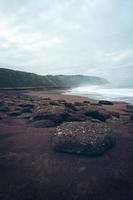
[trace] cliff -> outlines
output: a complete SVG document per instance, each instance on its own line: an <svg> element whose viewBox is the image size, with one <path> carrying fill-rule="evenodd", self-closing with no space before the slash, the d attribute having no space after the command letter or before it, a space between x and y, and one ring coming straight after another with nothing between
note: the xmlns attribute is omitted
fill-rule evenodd
<svg viewBox="0 0 133 200"><path fill-rule="evenodd" d="M44 75L46 76L39 75L32 73L17 71L13 71L15 70L1 68L0 71L0 88L66 88L77 87L80 85L86 85L91 84L89 85L102 84L106 84L107 82L107 80L103 79L104 78L90 76L76 75L55 75L57 76L51 75Z"/></svg>

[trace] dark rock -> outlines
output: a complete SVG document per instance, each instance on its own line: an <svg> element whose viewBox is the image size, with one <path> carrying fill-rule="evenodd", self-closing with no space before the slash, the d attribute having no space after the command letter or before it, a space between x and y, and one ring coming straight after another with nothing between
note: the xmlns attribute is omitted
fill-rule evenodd
<svg viewBox="0 0 133 200"><path fill-rule="evenodd" d="M120 118L120 113L116 112L109 112L111 116L118 118Z"/></svg>
<svg viewBox="0 0 133 200"><path fill-rule="evenodd" d="M91 106L102 106L102 104L96 103L90 103Z"/></svg>
<svg viewBox="0 0 133 200"><path fill-rule="evenodd" d="M48 106L49 105L49 101L41 101L40 105L43 106ZM37 102L37 104L38 104L38 103Z"/></svg>
<svg viewBox="0 0 133 200"><path fill-rule="evenodd" d="M89 117L79 112L74 113L68 112L65 117L64 121L68 122L79 121L85 121L89 119Z"/></svg>
<svg viewBox="0 0 133 200"><path fill-rule="evenodd" d="M99 104L106 105L113 105L113 102L105 100L101 100L100 99Z"/></svg>
<svg viewBox="0 0 133 200"><path fill-rule="evenodd" d="M33 111L31 107L25 107L20 111L23 113L32 113L32 111Z"/></svg>
<svg viewBox="0 0 133 200"><path fill-rule="evenodd" d="M53 146L56 151L64 152L68 153L81 154L89 156L97 156L102 154L112 147L115 143L116 138L114 132L102 122L95 122L87 121L85 122L74 122L64 123L56 128L56 132L53 138L52 142Z"/></svg>
<svg viewBox="0 0 133 200"><path fill-rule="evenodd" d="M8 112L9 110L8 106L4 105L0 107L0 112Z"/></svg>
<svg viewBox="0 0 133 200"><path fill-rule="evenodd" d="M47 101L52 100L48 97L45 97L45 98L42 99L45 100L49 100Z"/></svg>
<svg viewBox="0 0 133 200"><path fill-rule="evenodd" d="M72 111L69 107L64 107L63 105L61 106L62 105L58 106L54 106L50 105L46 107L42 106L39 106L34 110L31 121L38 121L45 120L49 120L55 123L56 125L56 126L64 122L77 121L84 121L89 119L89 117L83 113L81 112L83 111L76 111L76 113L73 109Z"/></svg>
<svg viewBox="0 0 133 200"><path fill-rule="evenodd" d="M51 105L57 105L58 107L59 103L58 101L54 101L52 100L48 103Z"/></svg>
<svg viewBox="0 0 133 200"><path fill-rule="evenodd" d="M23 104L19 104L19 106L25 108L25 107L28 108L33 108L34 106L34 104L26 103L21 103Z"/></svg>
<svg viewBox="0 0 133 200"><path fill-rule="evenodd" d="M2 120L6 118L7 117L7 113L2 113L1 111L0 116L0 120Z"/></svg>
<svg viewBox="0 0 133 200"><path fill-rule="evenodd" d="M16 98L21 99L24 97L21 95L17 95Z"/></svg>
<svg viewBox="0 0 133 200"><path fill-rule="evenodd" d="M85 101L82 103L86 104L90 104L90 101Z"/></svg>
<svg viewBox="0 0 133 200"><path fill-rule="evenodd" d="M11 111L13 112L9 112L8 115L11 116L15 116L13 117L21 115L23 113L20 111Z"/></svg>
<svg viewBox="0 0 133 200"><path fill-rule="evenodd" d="M83 106L83 103L79 102L76 102L75 101L74 106Z"/></svg>
<svg viewBox="0 0 133 200"><path fill-rule="evenodd" d="M31 113L22 113L19 117L19 118L24 119L30 119L31 117Z"/></svg>
<svg viewBox="0 0 133 200"><path fill-rule="evenodd" d="M130 118L133 123L133 115L130 115Z"/></svg>
<svg viewBox="0 0 133 200"><path fill-rule="evenodd" d="M129 113L133 113L133 109L122 109L122 111Z"/></svg>
<svg viewBox="0 0 133 200"><path fill-rule="evenodd" d="M83 109L83 107L81 106L76 106L73 108L75 109L70 111L77 111L75 113L78 111L82 111Z"/></svg>
<svg viewBox="0 0 133 200"><path fill-rule="evenodd" d="M57 124L58 124L62 123L65 119L67 115L67 114L66 110L64 106L55 106L49 105L49 106L41 108L37 108L34 112L32 117L32 121L48 120L52 121Z"/></svg>
<svg viewBox="0 0 133 200"><path fill-rule="evenodd" d="M14 108L14 110L18 111L19 109L19 111L23 109L23 108L16 105L13 105L12 108ZM10 108L11 108L12 107L10 107Z"/></svg>
<svg viewBox="0 0 133 200"><path fill-rule="evenodd" d="M32 113L34 106L34 104L26 103L21 103L23 104L18 104L19 106L17 110L18 110L22 113Z"/></svg>
<svg viewBox="0 0 133 200"><path fill-rule="evenodd" d="M129 104L127 104L127 109L129 109L133 110L133 105Z"/></svg>
<svg viewBox="0 0 133 200"><path fill-rule="evenodd" d="M121 119L123 123L130 123L132 120L131 116L128 114L122 114L120 115L120 119Z"/></svg>
<svg viewBox="0 0 133 200"><path fill-rule="evenodd" d="M56 101L60 102L58 103L66 103L66 100L60 99Z"/></svg>
<svg viewBox="0 0 133 200"><path fill-rule="evenodd" d="M77 111L76 107L73 105L75 104L69 103L66 102L65 104L66 108L67 108L73 111Z"/></svg>
<svg viewBox="0 0 133 200"><path fill-rule="evenodd" d="M100 121L104 122L111 117L109 113L103 110L99 111L100 110L89 110L84 114L87 115L89 117L100 120Z"/></svg>
<svg viewBox="0 0 133 200"><path fill-rule="evenodd" d="M4 102L2 101L0 101L0 106L1 108L4 104Z"/></svg>

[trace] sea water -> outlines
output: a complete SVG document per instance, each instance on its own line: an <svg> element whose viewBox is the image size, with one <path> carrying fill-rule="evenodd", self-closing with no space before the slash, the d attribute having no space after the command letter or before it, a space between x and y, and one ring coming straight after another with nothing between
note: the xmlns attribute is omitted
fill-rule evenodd
<svg viewBox="0 0 133 200"><path fill-rule="evenodd" d="M133 89L131 88L116 88L105 86L82 86L80 87L74 88L67 91L65 94L74 95L82 96L91 98L97 100L103 100L118 101L122 101L127 102L133 104Z"/></svg>

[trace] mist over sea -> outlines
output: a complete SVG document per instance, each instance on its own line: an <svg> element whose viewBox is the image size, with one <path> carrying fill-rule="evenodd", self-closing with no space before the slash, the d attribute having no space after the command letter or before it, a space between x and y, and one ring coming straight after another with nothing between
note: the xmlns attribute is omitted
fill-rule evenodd
<svg viewBox="0 0 133 200"><path fill-rule="evenodd" d="M82 96L91 98L97 100L105 100L118 101L122 101L127 102L133 104L133 88L112 87L113 86L100 86L97 85L93 86L83 86L75 88L72 89L66 92L65 93L65 94L74 95Z"/></svg>

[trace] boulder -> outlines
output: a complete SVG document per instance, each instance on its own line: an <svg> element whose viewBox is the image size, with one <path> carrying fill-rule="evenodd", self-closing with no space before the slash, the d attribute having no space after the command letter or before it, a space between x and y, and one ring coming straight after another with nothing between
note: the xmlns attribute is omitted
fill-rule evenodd
<svg viewBox="0 0 133 200"><path fill-rule="evenodd" d="M84 122L70 122L64 123L56 128L56 132L53 137L52 141L53 147L56 151L69 153L76 154L80 154L88 156L97 156L102 154L112 147L114 146L116 138L114 133L113 130L106 126L105 123L101 122L95 122L88 121Z"/></svg>

